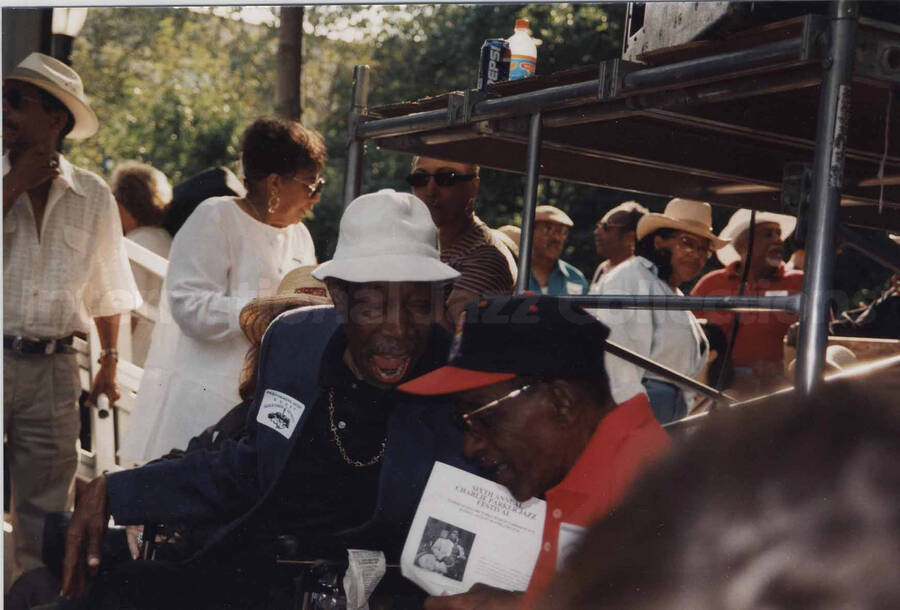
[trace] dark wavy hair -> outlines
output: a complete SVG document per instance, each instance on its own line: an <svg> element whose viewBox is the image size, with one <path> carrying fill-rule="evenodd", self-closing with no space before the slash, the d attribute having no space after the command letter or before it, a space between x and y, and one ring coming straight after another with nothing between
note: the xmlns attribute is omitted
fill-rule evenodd
<svg viewBox="0 0 900 610"><path fill-rule="evenodd" d="M327 151L322 137L317 131L304 127L300 123L276 117L263 117L255 120L245 131L242 137L241 156L245 181L249 187L250 183L262 179L271 174L286 176L308 169L322 170L327 160Z"/></svg>
<svg viewBox="0 0 900 610"><path fill-rule="evenodd" d="M635 248L635 255L640 256L650 261L657 267L658 273L658 277L662 280L667 282L671 276L673 269L671 263L672 251L667 248L657 249L654 244L654 239L657 235L664 239L672 237L677 231L671 228L660 228L637 241Z"/></svg>

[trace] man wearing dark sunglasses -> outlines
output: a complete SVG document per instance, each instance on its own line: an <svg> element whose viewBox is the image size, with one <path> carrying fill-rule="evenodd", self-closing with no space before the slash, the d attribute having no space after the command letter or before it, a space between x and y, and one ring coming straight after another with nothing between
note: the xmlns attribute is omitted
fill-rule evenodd
<svg viewBox="0 0 900 610"><path fill-rule="evenodd" d="M488 295L511 294L516 275L516 264L511 252L474 212L474 203L479 183L478 166L417 156L412 159L411 172L406 179L414 194L426 204L438 229L441 261L451 266L461 274L447 296L445 326L451 329L465 304Z"/></svg>
<svg viewBox="0 0 900 610"><path fill-rule="evenodd" d="M465 608L507 608L532 607L585 527L615 506L639 471L666 451L670 440L655 419L645 394L640 393L618 406L612 399L604 367L604 348L609 329L582 309L550 296L513 296L485 300L466 306L446 365L398 387L404 392L427 395L454 394L457 418L464 431L464 453L477 461L519 501L542 496L548 503L541 552L525 596L480 585L462 596L430 598L425 607L430 610Z"/></svg>
<svg viewBox="0 0 900 610"><path fill-rule="evenodd" d="M70 164L58 151L63 138L87 138L95 133L99 123L84 94L80 77L67 65L43 54L33 52L11 71L3 83L3 201L4 247L3 274L4 378L4 426L7 430L14 519L14 575L41 565L41 544L45 514L69 508L71 487L77 464L76 441L79 434L78 400L81 390L72 337L88 332L93 317L101 340L100 368L94 380L90 400L105 392L113 404L119 396L116 382L118 316L141 303L126 254L116 202L106 183L94 174Z"/></svg>

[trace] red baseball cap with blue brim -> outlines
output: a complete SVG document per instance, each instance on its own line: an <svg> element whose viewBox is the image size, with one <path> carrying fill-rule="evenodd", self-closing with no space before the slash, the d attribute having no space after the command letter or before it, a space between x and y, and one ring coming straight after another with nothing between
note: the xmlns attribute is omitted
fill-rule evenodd
<svg viewBox="0 0 900 610"><path fill-rule="evenodd" d="M424 395L450 394L494 384L520 376L548 378L577 378L590 373L604 371L604 350L609 329L579 306L556 297L543 295L519 295L490 298L467 305L458 322L447 365L400 385L398 389L406 393Z"/></svg>

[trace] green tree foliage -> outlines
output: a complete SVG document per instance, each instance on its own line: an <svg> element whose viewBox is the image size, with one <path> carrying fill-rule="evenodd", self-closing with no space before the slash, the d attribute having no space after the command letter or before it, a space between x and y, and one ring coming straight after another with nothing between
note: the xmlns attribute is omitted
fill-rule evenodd
<svg viewBox="0 0 900 610"><path fill-rule="evenodd" d="M84 31L75 44L72 63L82 77L102 127L96 137L71 145L69 153L75 163L108 175L116 163L125 159L137 159L156 166L170 177L173 183L211 166L235 163L240 132L253 117L271 111L277 33L274 28L255 26L227 16L223 17L181 9L153 8L91 8Z"/></svg>

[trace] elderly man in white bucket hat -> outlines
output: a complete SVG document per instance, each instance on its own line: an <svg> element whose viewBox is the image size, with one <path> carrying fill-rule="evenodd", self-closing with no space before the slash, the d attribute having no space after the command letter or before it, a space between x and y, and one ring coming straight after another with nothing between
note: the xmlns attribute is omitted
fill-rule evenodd
<svg viewBox="0 0 900 610"><path fill-rule="evenodd" d="M785 252L784 241L796 228L796 217L768 212L757 212L753 233L752 253L749 253L751 209L740 209L734 213L719 237L730 240L729 244L718 249L716 255L725 268L708 273L700 279L692 291L692 295L709 296L737 295L742 274L747 265L747 283L742 294L748 296L785 296L802 292L803 274L799 271L788 271L783 260ZM796 320L796 316L785 312L749 312L740 314L736 338L732 336L734 314L730 312L697 312L697 316L704 317L721 328L728 339L734 341L732 360L736 375L736 384L750 392L765 390L770 384L778 384L783 377L783 340L789 326Z"/></svg>
<svg viewBox="0 0 900 610"><path fill-rule="evenodd" d="M15 574L39 566L45 513L68 508L77 461L76 444L80 428L77 401L81 390L72 336L89 332L90 317L95 320L101 342L100 368L92 386L91 401L104 392L113 403L119 396L115 385L117 354L116 345L119 315L139 305L141 301L125 252L117 204L105 182L97 175L72 165L57 151L64 138L87 138L95 133L99 123L84 94L81 78L70 67L46 55L32 53L8 74L3 83L3 178L4 412L11 480Z"/></svg>
<svg viewBox="0 0 900 610"><path fill-rule="evenodd" d="M634 257L625 261L609 272L599 284L598 294L670 296L682 294L680 286L696 277L707 263L713 249L725 246L728 242L716 237L712 230L711 208L708 203L677 198L668 203L663 213L649 213L641 218L636 229L637 244ZM595 315L610 327L611 340L689 377L698 378L707 364L708 342L695 316L689 311L657 309L614 310L594 309ZM693 395L682 390L665 379L613 356L607 355L606 362L613 399L620 405L641 392L647 392L654 414L662 424L685 416L693 401Z"/></svg>
<svg viewBox="0 0 900 610"><path fill-rule="evenodd" d="M96 574L101 552L100 535L111 513L118 525L148 522L224 523L189 564L156 571L145 582L133 573L117 590L115 576L98 582L111 595L122 595L137 607L262 607L270 591L293 588L290 579L272 568L272 556L260 561L260 549L280 535L294 535L301 553L314 559L322 547L383 549L389 560L398 558L406 531L435 459L471 470L462 453L461 431L453 423L451 405L395 392L395 386L445 364L451 341L449 333L436 322L442 312L444 285L459 274L439 259L436 228L424 203L412 194L385 190L355 198L343 213L335 256L312 273L326 284L335 306L305 307L282 314L271 323L262 341L255 395L249 409L246 436L237 443L225 443L219 448L100 477L89 484L69 526L63 582L63 593L75 597L83 591L85 571ZM237 532L251 533L239 544L232 543ZM224 541L232 542L228 550L214 553ZM101 586L90 595L104 595Z"/></svg>

